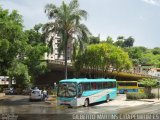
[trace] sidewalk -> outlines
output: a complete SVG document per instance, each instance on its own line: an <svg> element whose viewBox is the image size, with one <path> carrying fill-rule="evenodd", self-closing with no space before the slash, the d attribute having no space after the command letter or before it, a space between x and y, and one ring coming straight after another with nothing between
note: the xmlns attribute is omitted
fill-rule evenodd
<svg viewBox="0 0 160 120"><path fill-rule="evenodd" d="M0 100L2 96L3 98L5 95L5 93L0 93Z"/></svg>
<svg viewBox="0 0 160 120"><path fill-rule="evenodd" d="M129 107L131 107L136 106L149 104L160 103L160 99L159 101L158 98L154 99L146 99L132 100L126 100L126 99L125 95L120 95L117 97L118 98L114 100L107 103L105 103L97 105L98 106L112 106L113 107L114 106L122 108Z"/></svg>

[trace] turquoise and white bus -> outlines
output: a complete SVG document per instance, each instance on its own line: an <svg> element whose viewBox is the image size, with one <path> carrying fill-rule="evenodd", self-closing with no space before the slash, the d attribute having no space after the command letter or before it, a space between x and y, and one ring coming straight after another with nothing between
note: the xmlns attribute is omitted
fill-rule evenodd
<svg viewBox="0 0 160 120"><path fill-rule="evenodd" d="M79 79L72 79L62 80L59 82L57 94L57 99L58 105L65 105L76 106L80 106L84 105L86 108L89 104L102 101L108 101L116 98L117 94L117 83L115 79L102 79L104 78L96 79L92 79L83 78Z"/></svg>

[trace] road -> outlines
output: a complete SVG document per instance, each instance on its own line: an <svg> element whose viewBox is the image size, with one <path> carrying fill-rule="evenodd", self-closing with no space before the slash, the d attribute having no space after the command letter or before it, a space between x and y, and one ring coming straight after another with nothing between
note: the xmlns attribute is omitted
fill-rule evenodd
<svg viewBox="0 0 160 120"><path fill-rule="evenodd" d="M16 95L10 95L6 96L2 99L0 99L0 114L5 113L11 113L18 114L19 117L24 120L33 120L31 119L38 120L49 120L54 118L54 120L65 119L65 120L69 120L69 117L74 117L71 115L78 114L87 114L85 113L94 114L102 114L100 113L109 114L131 114L150 113L160 113L160 103L143 104L143 105L128 107L123 107L120 105L115 105L117 106L112 105L114 102L114 100L109 102L109 103L102 102L102 103L93 104L89 107L85 108L83 107L73 108L69 108L65 106L58 106L53 104L49 104L44 102L29 102L29 98L28 96ZM116 100L120 99L125 96L121 96Z"/></svg>

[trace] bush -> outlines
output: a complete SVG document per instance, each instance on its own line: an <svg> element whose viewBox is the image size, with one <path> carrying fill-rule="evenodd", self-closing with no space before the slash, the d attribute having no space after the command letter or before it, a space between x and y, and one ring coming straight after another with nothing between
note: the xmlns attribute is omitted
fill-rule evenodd
<svg viewBox="0 0 160 120"><path fill-rule="evenodd" d="M147 94L148 99L152 99L156 97L156 95L152 93L151 94Z"/></svg>
<svg viewBox="0 0 160 120"><path fill-rule="evenodd" d="M131 99L135 100L140 99L146 99L147 97L148 96L144 93L127 93L126 95L127 99Z"/></svg>
<svg viewBox="0 0 160 120"><path fill-rule="evenodd" d="M155 98L155 94L151 93L152 94L140 93L127 93L126 95L127 99L131 99L135 100L140 99L151 99Z"/></svg>

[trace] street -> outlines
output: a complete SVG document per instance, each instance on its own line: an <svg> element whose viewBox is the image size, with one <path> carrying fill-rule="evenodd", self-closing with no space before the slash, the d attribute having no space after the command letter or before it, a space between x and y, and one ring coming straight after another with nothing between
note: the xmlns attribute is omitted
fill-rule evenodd
<svg viewBox="0 0 160 120"><path fill-rule="evenodd" d="M90 107L84 108L86 107L70 108L69 108L65 106L58 106L55 104L50 104L43 102L45 101L40 102L40 101L33 102L29 102L29 98L28 96L18 95L8 95L1 99L0 100L0 114L8 113L12 113L17 114L23 118L23 119L29 117L30 119L34 117L38 119L42 119L42 117L46 118L49 119L49 117L52 118L56 116L57 119L60 118L62 119L63 117L67 120L65 116L69 115L78 114L87 114L85 113L93 114L97 114L101 113L108 114L131 114L150 113L160 113L160 103L154 103L144 104L136 106L128 106L114 105L123 98L124 98L124 95L122 95L118 96L116 100L111 101L108 103L103 102L101 103L91 104ZM135 101L130 101L133 102Z"/></svg>

